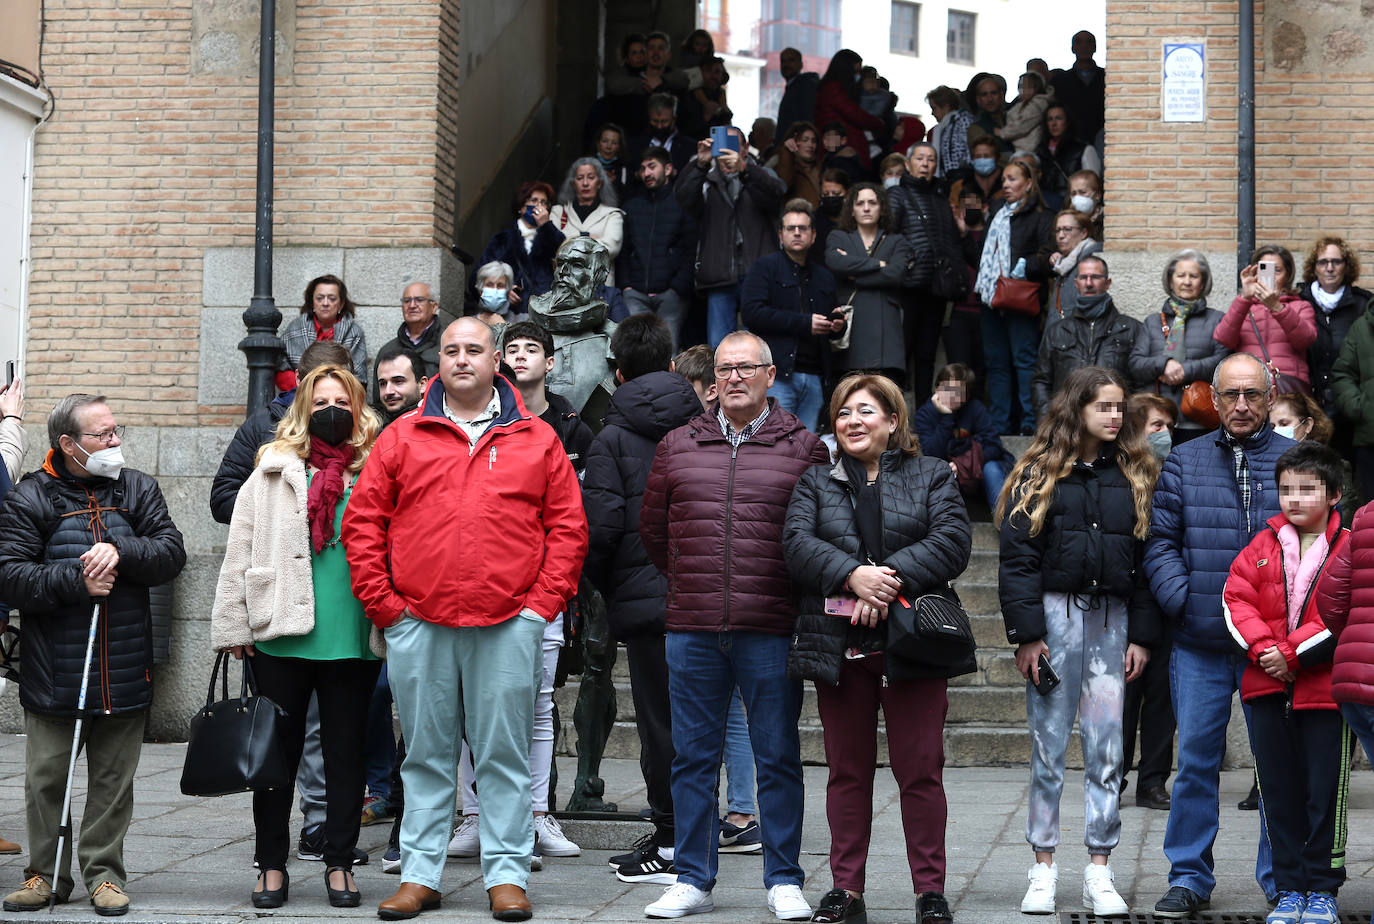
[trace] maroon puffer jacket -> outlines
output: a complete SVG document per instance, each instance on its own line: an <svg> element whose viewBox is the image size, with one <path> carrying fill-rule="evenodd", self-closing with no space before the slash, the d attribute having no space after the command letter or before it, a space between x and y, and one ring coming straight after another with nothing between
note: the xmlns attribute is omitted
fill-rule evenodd
<svg viewBox="0 0 1374 924"><path fill-rule="evenodd" d="M1329 564L1317 588L1316 603L1325 624L1338 638L1332 670L1332 696L1335 701L1374 705L1374 501L1358 510L1353 520L1348 540Z"/></svg>
<svg viewBox="0 0 1374 924"><path fill-rule="evenodd" d="M792 490L808 466L829 461L828 449L793 416L769 399L772 409L759 431L733 451L715 418L714 408L668 434L659 444L644 492L639 534L652 562L669 578L666 623L668 631L750 631L790 636L795 622L794 602L780 538Z"/></svg>

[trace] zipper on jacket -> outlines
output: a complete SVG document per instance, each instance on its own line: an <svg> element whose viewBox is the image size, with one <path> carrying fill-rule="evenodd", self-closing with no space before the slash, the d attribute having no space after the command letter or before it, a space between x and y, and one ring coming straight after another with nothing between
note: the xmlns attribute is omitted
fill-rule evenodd
<svg viewBox="0 0 1374 924"><path fill-rule="evenodd" d="M725 521L727 526L724 575L724 590L723 627L728 631L730 623L729 617L730 601L731 572L733 521L732 513L734 480L739 446L734 445L731 452L731 462L727 487L727 503Z"/></svg>

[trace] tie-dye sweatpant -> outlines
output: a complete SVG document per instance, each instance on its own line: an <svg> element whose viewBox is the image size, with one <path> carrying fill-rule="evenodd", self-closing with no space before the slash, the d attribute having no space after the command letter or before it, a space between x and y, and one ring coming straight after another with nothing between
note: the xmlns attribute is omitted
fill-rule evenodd
<svg viewBox="0 0 1374 924"><path fill-rule="evenodd" d="M1031 778L1026 838L1035 851L1052 852L1060 841L1059 806L1063 785L1066 753L1075 717L1079 720L1085 771L1085 844L1091 854L1107 855L1117 845L1120 833L1119 793L1123 764L1122 736L1125 656L1128 643L1126 601L1118 597L1047 593L1043 597L1050 662L1062 683L1044 697L1027 681L1027 717L1032 739Z"/></svg>

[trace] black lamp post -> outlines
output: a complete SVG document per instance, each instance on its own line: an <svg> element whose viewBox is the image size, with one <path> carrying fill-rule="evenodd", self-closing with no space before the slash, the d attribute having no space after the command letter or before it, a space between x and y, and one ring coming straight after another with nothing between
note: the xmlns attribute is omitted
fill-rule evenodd
<svg viewBox="0 0 1374 924"><path fill-rule="evenodd" d="M272 293L272 256L275 0L262 0L260 45L255 240L254 292L250 305L242 315L248 334L237 346L245 354L249 371L249 383L246 413L250 415L257 409L266 406L275 395L274 378L284 346L276 332L283 317L275 305Z"/></svg>

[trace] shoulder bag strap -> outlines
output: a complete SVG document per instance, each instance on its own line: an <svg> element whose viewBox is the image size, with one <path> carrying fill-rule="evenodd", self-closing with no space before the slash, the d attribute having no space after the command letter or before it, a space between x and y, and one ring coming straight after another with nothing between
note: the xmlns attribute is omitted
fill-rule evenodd
<svg viewBox="0 0 1374 924"><path fill-rule="evenodd" d="M1269 369L1275 380L1276 385L1280 373L1277 366L1272 360L1263 336L1252 312L1248 314L1248 318L1259 342L1264 358L1265 364Z"/></svg>

